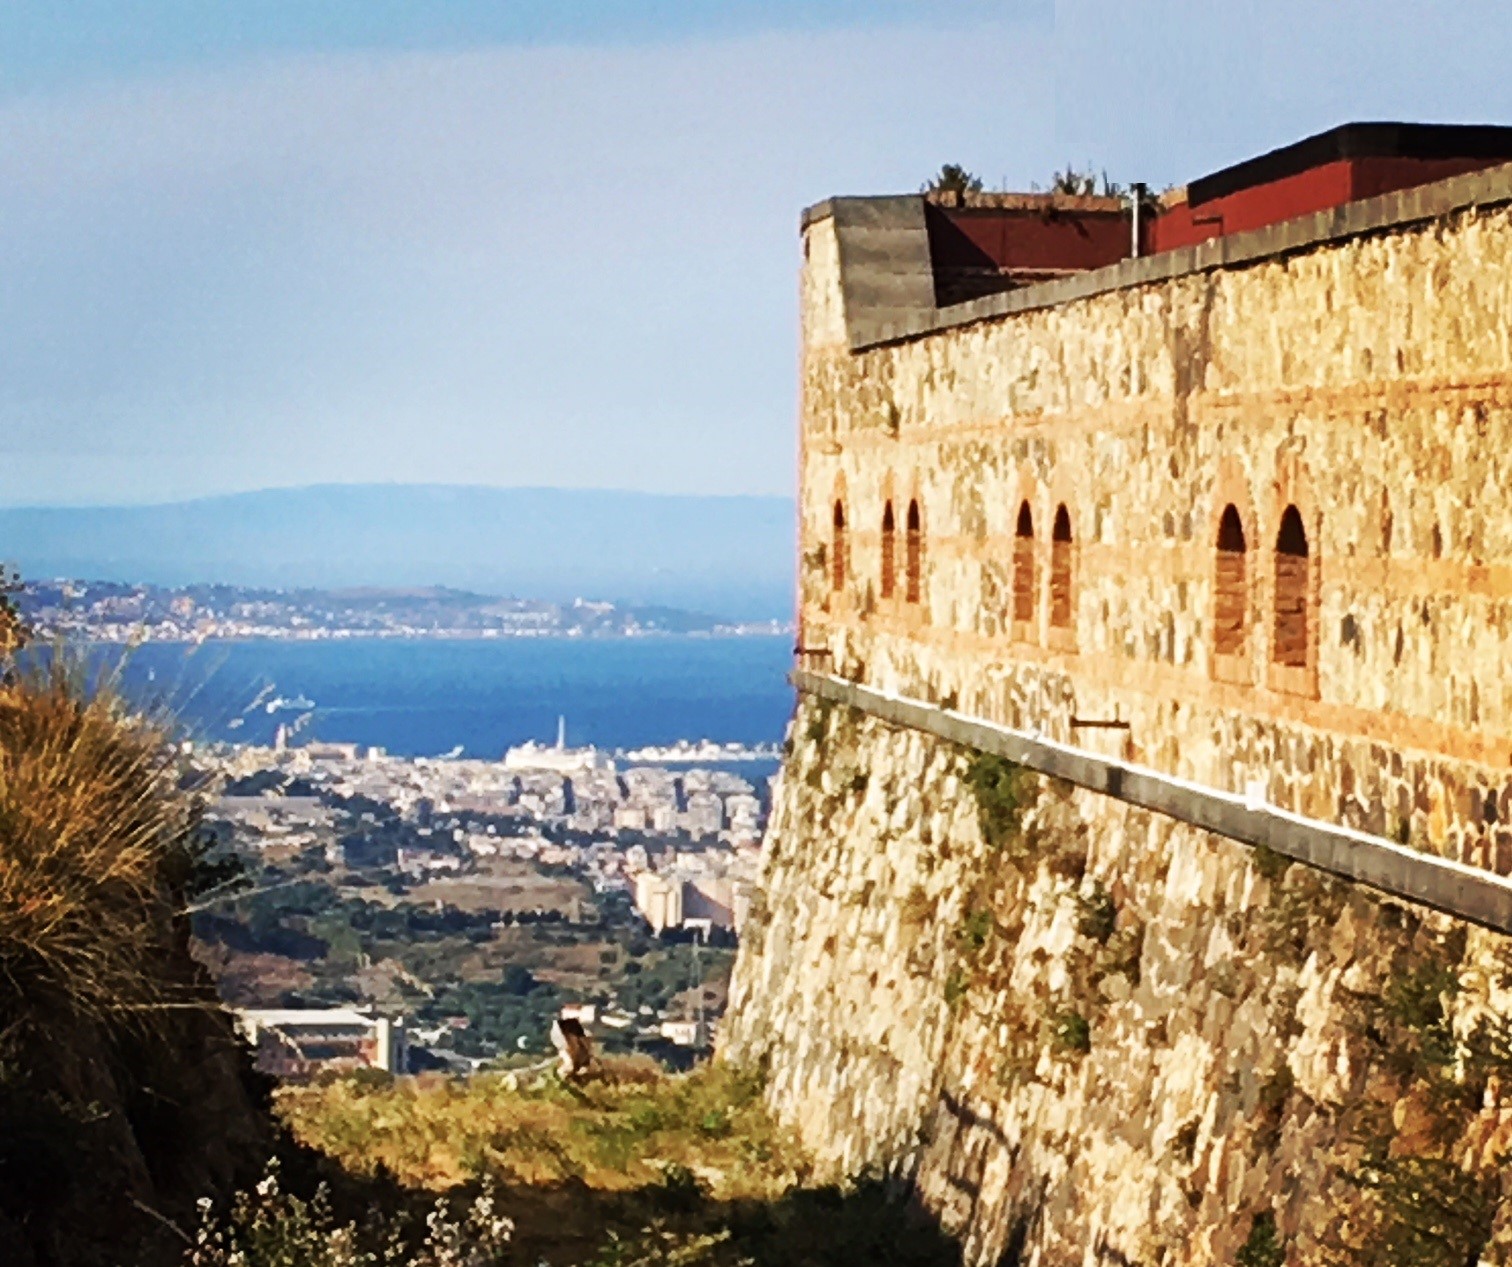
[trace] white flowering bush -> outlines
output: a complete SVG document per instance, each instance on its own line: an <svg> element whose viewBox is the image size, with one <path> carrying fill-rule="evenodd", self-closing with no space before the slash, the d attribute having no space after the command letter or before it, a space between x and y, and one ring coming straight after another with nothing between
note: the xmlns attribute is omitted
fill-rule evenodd
<svg viewBox="0 0 1512 1267"><path fill-rule="evenodd" d="M496 1267L509 1246L514 1222L498 1212L495 1194L489 1185L469 1201L439 1197L425 1219L423 1234L417 1238L403 1225L364 1227L337 1219L323 1184L308 1201L282 1189L276 1161L252 1191L237 1195L225 1219L216 1218L211 1201L200 1201L201 1222L185 1260L186 1267Z"/></svg>

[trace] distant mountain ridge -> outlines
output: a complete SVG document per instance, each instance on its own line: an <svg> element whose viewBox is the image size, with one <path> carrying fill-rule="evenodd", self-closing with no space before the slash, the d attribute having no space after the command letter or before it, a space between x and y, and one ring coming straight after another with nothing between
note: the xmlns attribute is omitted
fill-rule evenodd
<svg viewBox="0 0 1512 1267"><path fill-rule="evenodd" d="M794 572L794 504L783 497L683 496L600 490L429 485L322 485L244 493L156 505L114 507L0 508L0 557L28 578L72 577L178 586L206 583L277 587L448 586L484 593L564 601L579 597L686 608L738 619L784 618L791 613Z"/></svg>

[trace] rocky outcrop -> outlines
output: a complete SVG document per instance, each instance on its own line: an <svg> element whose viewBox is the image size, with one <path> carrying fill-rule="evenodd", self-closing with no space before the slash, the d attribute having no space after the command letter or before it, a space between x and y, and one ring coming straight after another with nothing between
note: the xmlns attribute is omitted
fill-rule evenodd
<svg viewBox="0 0 1512 1267"><path fill-rule="evenodd" d="M1292 1263L1504 1261L1499 1161L1512 1147L1511 943L1496 935L1393 902L1092 793L1068 788L842 708L806 700L797 711L768 839L762 890L736 968L724 1057L766 1067L769 1104L832 1176L881 1170L904 1176L974 1263Z"/></svg>

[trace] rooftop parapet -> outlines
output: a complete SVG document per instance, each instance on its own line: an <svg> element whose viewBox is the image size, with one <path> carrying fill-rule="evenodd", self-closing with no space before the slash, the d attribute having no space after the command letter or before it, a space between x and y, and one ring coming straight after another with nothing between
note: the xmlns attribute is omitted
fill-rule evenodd
<svg viewBox="0 0 1512 1267"><path fill-rule="evenodd" d="M854 350L1216 268L1241 266L1366 234L1401 228L1473 208L1512 203L1512 127L1352 123L1222 170L1148 202L1141 238L1146 253L1132 259L1131 205L1119 199L1031 193L931 194L830 198L803 212L803 231L830 220L837 240L847 336Z"/></svg>

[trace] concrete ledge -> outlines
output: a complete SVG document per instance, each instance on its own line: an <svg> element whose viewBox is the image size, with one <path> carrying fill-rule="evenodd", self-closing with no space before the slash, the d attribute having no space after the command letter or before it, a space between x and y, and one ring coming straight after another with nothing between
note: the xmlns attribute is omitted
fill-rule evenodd
<svg viewBox="0 0 1512 1267"><path fill-rule="evenodd" d="M789 680L801 692L860 710L894 725L914 729L973 749L993 753L1029 769L1114 798L1250 846L1261 846L1308 866L1503 933L1512 933L1512 880L1458 862L1425 854L1388 840L1308 818L1271 806L1004 726L824 674L795 669Z"/></svg>
<svg viewBox="0 0 1512 1267"><path fill-rule="evenodd" d="M1512 164L1507 164L1356 202L1262 228L1041 283L941 309L933 305L933 290L919 284L920 267L929 268L929 250L921 195L862 198L831 198L804 211L803 227L833 217L841 254L842 284L851 349L855 351L1044 308L1123 289L1220 269L1251 265L1360 236L1410 227L1473 208L1512 204ZM881 275L891 269L906 281L887 303L875 303L872 298L886 289ZM847 251L847 237L869 230L885 229L885 236ZM848 265L851 258L865 259L855 276Z"/></svg>

